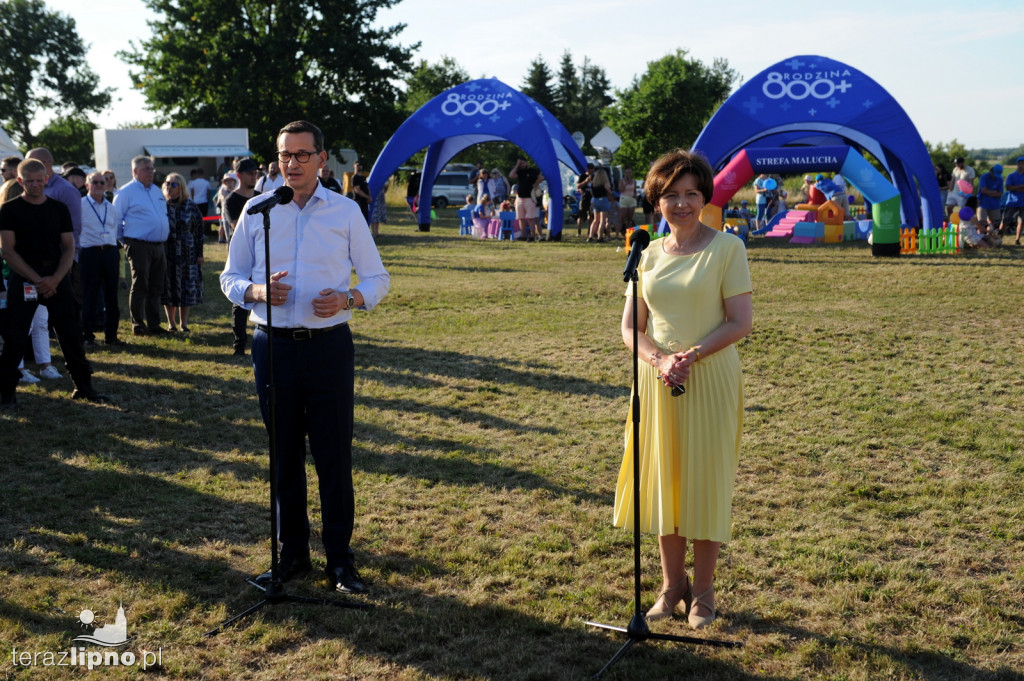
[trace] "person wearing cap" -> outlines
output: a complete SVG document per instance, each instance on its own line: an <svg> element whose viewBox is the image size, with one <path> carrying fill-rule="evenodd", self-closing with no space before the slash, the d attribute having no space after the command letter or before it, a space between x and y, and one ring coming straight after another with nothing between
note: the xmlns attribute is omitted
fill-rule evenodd
<svg viewBox="0 0 1024 681"><path fill-rule="evenodd" d="M1001 224L1001 212L1000 208L1004 185L1002 174L1004 168L999 164L995 164L989 172L983 174L979 179L979 204L978 213L979 221L983 224L987 221L992 229L999 229Z"/></svg>
<svg viewBox="0 0 1024 681"><path fill-rule="evenodd" d="M1016 158L1016 171L1007 176L1005 183L1005 188L1007 195L1007 200L1005 210L1003 214L1001 231L1006 232L1015 229L1015 244L1019 245L1024 223L1024 155Z"/></svg>
<svg viewBox="0 0 1024 681"><path fill-rule="evenodd" d="M86 186L86 172L76 165L65 170L62 175L71 185L77 189L82 197L88 194L88 190Z"/></svg>
<svg viewBox="0 0 1024 681"><path fill-rule="evenodd" d="M804 180L804 188L807 198L806 203L815 206L823 204L827 199L825 196L815 184L815 178L810 175L805 175Z"/></svg>
<svg viewBox="0 0 1024 681"><path fill-rule="evenodd" d="M966 166L964 157L956 157L954 160L954 168L951 173L952 177L950 189L947 195L946 206L947 222L954 211L964 207L967 195L959 189L959 182L962 180L969 182L973 188L973 183L976 177L976 172L972 167Z"/></svg>

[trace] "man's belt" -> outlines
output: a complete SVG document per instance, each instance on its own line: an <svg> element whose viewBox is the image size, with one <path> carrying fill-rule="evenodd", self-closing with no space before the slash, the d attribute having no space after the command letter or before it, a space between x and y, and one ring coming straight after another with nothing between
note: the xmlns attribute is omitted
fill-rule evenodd
<svg viewBox="0 0 1024 681"><path fill-rule="evenodd" d="M346 325L347 321L333 326L322 328L296 328L268 327L262 324L257 324L256 328L272 335L276 338L285 338L293 340L307 340L319 335L327 333L335 330Z"/></svg>
<svg viewBox="0 0 1024 681"><path fill-rule="evenodd" d="M116 249L119 248L115 245L104 244L102 245L91 246L83 248L83 250L99 249L100 250Z"/></svg>

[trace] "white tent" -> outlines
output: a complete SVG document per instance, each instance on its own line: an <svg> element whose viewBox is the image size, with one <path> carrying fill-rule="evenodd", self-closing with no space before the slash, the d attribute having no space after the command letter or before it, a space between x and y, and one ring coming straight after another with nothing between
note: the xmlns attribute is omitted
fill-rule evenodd
<svg viewBox="0 0 1024 681"><path fill-rule="evenodd" d="M8 134L2 129L0 129L0 155L4 157L15 155L23 158L23 154L18 149Z"/></svg>

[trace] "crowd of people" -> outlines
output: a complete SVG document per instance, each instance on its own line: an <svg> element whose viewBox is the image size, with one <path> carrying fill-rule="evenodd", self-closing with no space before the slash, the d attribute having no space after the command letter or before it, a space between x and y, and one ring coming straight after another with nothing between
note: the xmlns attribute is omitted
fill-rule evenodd
<svg viewBox="0 0 1024 681"><path fill-rule="evenodd" d="M220 243L228 243L249 197L281 187L285 179L277 160L265 165L246 157L223 163L212 184L202 166L190 169L188 182L178 171L159 176L151 157L139 156L131 161L132 180L120 186L113 170L89 171L71 162L57 168L50 150L37 147L21 158L13 155L2 160L0 192L3 274L0 284L0 325L4 333L4 349L0 365L0 409L16 411L16 388L64 376L51 362L50 339L57 338L78 398L102 401L110 399L93 389L86 351L101 344L114 348L128 344L118 335L122 316L118 301L119 289L128 289L128 313L132 336L165 336L190 333L189 310L204 302L203 266L208 216L218 217ZM234 354L245 355L247 340L247 311L237 306L233 309ZM366 219L370 220L368 187L357 163L350 193ZM343 191L325 166L319 180L335 192ZM383 200L373 216L374 227L387 220ZM46 230L29 231L31 219L45 222ZM37 174L42 172L41 197L35 195ZM25 366L26 355L36 363L35 372Z"/></svg>
<svg viewBox="0 0 1024 681"><path fill-rule="evenodd" d="M112 173L70 167L56 174L51 153L43 148L3 160L4 183L0 191L0 249L5 265L0 312L0 414L17 414L17 386L43 379L19 368L31 342L44 379L61 377L49 361L49 327L55 335L74 387L71 397L99 403L113 401L94 388L87 348L97 345L100 330L105 345L120 347L118 289L122 282L120 256L123 249L130 272L128 308L133 336L189 333L189 309L203 303L204 220L212 202L222 217L222 239L230 244L220 287L234 307L235 354L244 354L246 326L254 322L252 353L256 389L269 434L277 436L280 580L287 581L309 570L309 524L306 507L305 440L308 436L321 487L324 547L331 590L360 594L364 589L350 545L354 514L351 463L354 377L353 340L348 324L356 309L371 310L388 292L389 280L370 232L370 202L368 188L357 163L348 198L340 197L341 187L330 187L322 132L310 122L297 121L280 130L276 160L265 169L251 159L239 159L218 173L223 179L212 187L201 168L192 169L190 181L177 171L158 178L152 157L138 156L131 161L133 180L119 187ZM281 186L286 176L295 196L271 212L271 260L264 263L262 218L245 210L252 197ZM268 366L277 364L274 425L268 405Z"/></svg>
<svg viewBox="0 0 1024 681"><path fill-rule="evenodd" d="M966 246L981 248L1002 245L1004 237L1014 236L1014 244L1019 245L1024 225L1024 156L1016 157L1016 170L1003 178L1004 167L1000 164L994 164L988 172L978 175L974 168L968 165L963 157L955 157L953 171L948 171L942 163L935 166L936 178L940 189L941 201L945 207L947 221L952 221L955 213L961 222L961 233Z"/></svg>

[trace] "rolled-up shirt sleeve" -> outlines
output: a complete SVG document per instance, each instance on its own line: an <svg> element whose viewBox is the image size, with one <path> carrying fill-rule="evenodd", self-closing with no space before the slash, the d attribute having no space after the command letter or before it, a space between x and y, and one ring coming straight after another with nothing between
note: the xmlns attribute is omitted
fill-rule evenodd
<svg viewBox="0 0 1024 681"><path fill-rule="evenodd" d="M353 268L359 281L353 288L358 289L362 295L364 303L359 309L366 310L373 310L387 294L390 287L390 276L384 266L369 229L364 224L355 228L353 237L350 242L350 256Z"/></svg>
<svg viewBox="0 0 1024 681"><path fill-rule="evenodd" d="M249 226L249 221L241 220L229 244L227 260L220 276L220 283L222 291L229 301L250 311L256 302L245 302L245 293L254 283L253 278L256 265L256 259L253 239L248 232Z"/></svg>

